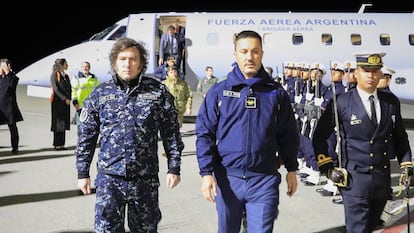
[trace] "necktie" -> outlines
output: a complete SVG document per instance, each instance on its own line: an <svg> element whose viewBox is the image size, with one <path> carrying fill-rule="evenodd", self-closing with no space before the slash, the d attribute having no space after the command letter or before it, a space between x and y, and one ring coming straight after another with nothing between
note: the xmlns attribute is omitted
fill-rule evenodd
<svg viewBox="0 0 414 233"><path fill-rule="evenodd" d="M375 106L374 97L372 94L369 98L371 111L371 120L376 127L378 123L377 120L376 111Z"/></svg>

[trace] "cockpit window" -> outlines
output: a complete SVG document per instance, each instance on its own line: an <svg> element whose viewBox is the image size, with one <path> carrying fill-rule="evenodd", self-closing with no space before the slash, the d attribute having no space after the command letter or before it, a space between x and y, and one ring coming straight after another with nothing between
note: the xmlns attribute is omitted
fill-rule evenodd
<svg viewBox="0 0 414 233"><path fill-rule="evenodd" d="M126 26L121 26L123 27L119 27L108 39L109 40L115 40L119 38L122 38L126 36Z"/></svg>
<svg viewBox="0 0 414 233"><path fill-rule="evenodd" d="M95 34L89 39L90 41L94 40L97 41L101 40L105 38L111 33L113 32L113 33L109 39L109 40L113 40L117 38L125 36L126 28L126 26L119 27L118 30L117 29L114 33L113 31L117 26L118 28L118 24L115 24L111 26L106 28L100 32L99 32Z"/></svg>

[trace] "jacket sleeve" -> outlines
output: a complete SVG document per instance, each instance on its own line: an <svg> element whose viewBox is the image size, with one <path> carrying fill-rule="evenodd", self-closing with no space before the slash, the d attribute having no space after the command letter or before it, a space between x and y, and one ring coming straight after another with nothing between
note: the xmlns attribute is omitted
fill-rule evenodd
<svg viewBox="0 0 414 233"><path fill-rule="evenodd" d="M213 172L213 164L214 160L217 155L216 134L218 122L218 115L219 117L217 90L213 87L208 93L201 103L199 110L198 115L196 119L196 149L197 157L199 168L199 174L202 176L207 175L211 175Z"/></svg>
<svg viewBox="0 0 414 233"><path fill-rule="evenodd" d="M181 158L181 153L184 148L184 144L182 140L181 135L179 131L179 125L177 117L178 115L178 111L174 104L174 98L167 89L167 87L163 85L164 86L163 93L164 99L163 104L162 122L160 134L163 142L164 149L168 156L168 173L179 175L180 174Z"/></svg>
<svg viewBox="0 0 414 233"><path fill-rule="evenodd" d="M328 102L326 110L323 113L318 121L313 135L312 142L314 153L317 159L317 162L319 167L329 163L332 163L333 161L328 152L328 145L327 140L334 131L335 126L334 121L333 107L333 103L332 99Z"/></svg>
<svg viewBox="0 0 414 233"><path fill-rule="evenodd" d="M400 106L400 102L397 97L396 99L395 97L395 126L393 129L393 133L392 133L394 138L393 143L394 141L394 148L399 164L403 163L404 162L411 162L412 160L412 154L409 142L408 135L405 129L402 119Z"/></svg>
<svg viewBox="0 0 414 233"><path fill-rule="evenodd" d="M85 100L80 117L82 122L81 127L81 133L78 138L77 145L75 150L76 160L76 166L78 173L78 179L84 178L88 178L89 176L90 167L96 147L97 142L100 130L99 129L100 126L98 108L97 106L99 98L98 95L91 94L89 98Z"/></svg>
<svg viewBox="0 0 414 233"><path fill-rule="evenodd" d="M299 137L298 133L296 129L296 122L291 104L288 96L286 91L281 91L281 93L278 97L279 112L277 121L278 129L277 137L279 146L279 153L288 172L289 171L296 171L298 166L297 157L298 150L299 146Z"/></svg>

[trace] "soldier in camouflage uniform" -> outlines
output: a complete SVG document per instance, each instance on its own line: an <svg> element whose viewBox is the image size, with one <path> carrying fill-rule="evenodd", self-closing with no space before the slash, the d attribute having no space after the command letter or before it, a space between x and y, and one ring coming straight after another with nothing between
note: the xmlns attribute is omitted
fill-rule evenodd
<svg viewBox="0 0 414 233"><path fill-rule="evenodd" d="M124 232L125 214L126 206L128 210L128 225L131 232L157 232L157 227L161 217L161 212L159 208L158 189L160 184L158 179L159 161L157 156L158 146L158 133L160 133L168 159L168 169L166 177L166 186L173 189L180 181L181 153L184 147L179 131L179 126L177 118L177 110L174 104L174 98L168 91L167 87L155 79L143 75L147 65L147 52L142 45L129 38L122 38L117 40L113 46L109 56L111 66L115 74L113 79L98 86L85 101L80 115L81 125L81 131L75 152L78 175L78 186L84 194L91 194L90 168L99 135L100 137L100 149L97 161L97 167L98 173L95 181L96 191L95 220L95 232L111 232L115 233Z"/></svg>

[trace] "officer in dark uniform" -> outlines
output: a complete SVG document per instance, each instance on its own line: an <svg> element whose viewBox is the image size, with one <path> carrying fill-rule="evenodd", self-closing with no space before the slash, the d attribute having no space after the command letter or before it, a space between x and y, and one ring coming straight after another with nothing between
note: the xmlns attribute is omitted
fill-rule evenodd
<svg viewBox="0 0 414 233"><path fill-rule="evenodd" d="M387 200L391 199L390 155L388 153L390 147L394 148L399 163L404 174L412 174L412 155L407 134L401 116L399 99L392 93L377 91L377 85L382 76L381 68L383 63L382 58L386 53L375 52L373 53L356 53L357 71L356 69L357 87L347 92L337 96L328 103L326 110L322 115L315 130L313 141L314 150L317 156L320 172L327 175L338 186L343 199L346 227L348 233L369 233L373 231L380 221L380 217ZM341 148L339 156L339 168L335 167L328 151L327 138L334 132L335 128L339 129Z"/></svg>

